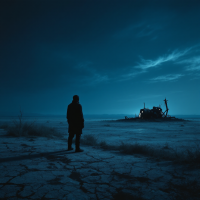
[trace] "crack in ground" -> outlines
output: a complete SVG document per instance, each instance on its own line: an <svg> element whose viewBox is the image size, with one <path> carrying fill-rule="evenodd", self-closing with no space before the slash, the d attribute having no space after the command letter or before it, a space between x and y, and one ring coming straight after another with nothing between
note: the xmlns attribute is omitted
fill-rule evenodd
<svg viewBox="0 0 200 200"><path fill-rule="evenodd" d="M11 180L19 176L15 176L13 177L6 182L7 183L2 183L3 186L0 188L2 188L7 185L14 185L14 183L10 183ZM1 183L0 182L0 184L1 184Z"/></svg>
<svg viewBox="0 0 200 200"><path fill-rule="evenodd" d="M92 193L86 189L83 185L84 183L81 178L81 174L80 173L76 171L76 169L73 171L72 171L69 177L70 178L74 180L79 182L80 186L80 189L85 193L89 193L87 192Z"/></svg>
<svg viewBox="0 0 200 200"><path fill-rule="evenodd" d="M88 155L88 153L85 154L90 157L91 157L96 160L104 162L101 160L103 159L96 158L93 156L92 155Z"/></svg>
<svg viewBox="0 0 200 200"><path fill-rule="evenodd" d="M46 182L49 183L51 185L62 185L64 184L60 182L61 178L56 176L56 178L49 180Z"/></svg>
<svg viewBox="0 0 200 200"><path fill-rule="evenodd" d="M146 200L140 196L142 195L135 196L137 195L132 195L132 194L121 191L125 188L120 187L122 188L117 188L116 191L117 189L117 193L112 195L113 196L113 200L120 200L124 199L129 200L134 200L132 199L137 200Z"/></svg>
<svg viewBox="0 0 200 200"><path fill-rule="evenodd" d="M95 187L95 195L97 199L98 200L99 200L97 193L97 187Z"/></svg>

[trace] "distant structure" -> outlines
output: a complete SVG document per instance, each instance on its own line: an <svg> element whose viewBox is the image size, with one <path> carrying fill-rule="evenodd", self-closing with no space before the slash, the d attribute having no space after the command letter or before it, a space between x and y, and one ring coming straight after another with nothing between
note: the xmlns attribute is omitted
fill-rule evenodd
<svg viewBox="0 0 200 200"><path fill-rule="evenodd" d="M166 111L164 112L162 112L162 110L160 106L158 107L153 107L153 109L151 109L145 108L145 102L144 104L144 108L142 109L140 109L139 118L143 119L158 118L164 118L169 117L168 114L169 109L168 108L167 101L169 100L166 100L166 97L164 100L166 108Z"/></svg>
<svg viewBox="0 0 200 200"><path fill-rule="evenodd" d="M164 101L166 108L166 109L163 113L160 105L157 107L154 106L153 109L151 109L145 108L145 102L144 104L144 108L139 110L141 111L140 112L138 117L135 116L135 118L131 117L130 118L126 116L125 115L125 119L120 119L117 121L142 121L146 122L147 121L152 122L157 121L155 122L168 121L186 121L183 119L181 119L168 115L169 108L168 107L166 98L165 97Z"/></svg>

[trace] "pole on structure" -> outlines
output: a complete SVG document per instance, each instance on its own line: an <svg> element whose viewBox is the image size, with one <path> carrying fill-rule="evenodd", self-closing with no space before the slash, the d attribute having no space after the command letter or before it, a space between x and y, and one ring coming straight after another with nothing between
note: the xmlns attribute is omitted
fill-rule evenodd
<svg viewBox="0 0 200 200"><path fill-rule="evenodd" d="M167 103L168 99L167 101L166 98L164 100L166 108L166 109L165 113L166 111L165 117L167 117L168 113L168 109L169 111Z"/></svg>

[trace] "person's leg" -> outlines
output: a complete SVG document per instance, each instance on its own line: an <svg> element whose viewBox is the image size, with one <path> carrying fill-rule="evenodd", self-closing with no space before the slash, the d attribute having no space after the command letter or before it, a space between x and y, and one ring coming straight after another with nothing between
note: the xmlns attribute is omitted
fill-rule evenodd
<svg viewBox="0 0 200 200"><path fill-rule="evenodd" d="M76 152L83 152L82 148L81 150L80 147L80 140L81 134L76 134Z"/></svg>
<svg viewBox="0 0 200 200"><path fill-rule="evenodd" d="M80 137L81 135L80 134L76 134L76 150L80 149Z"/></svg>
<svg viewBox="0 0 200 200"><path fill-rule="evenodd" d="M71 148L72 142L72 140L74 136L74 133L69 132L71 133L69 133L68 142L68 150L73 150L72 146Z"/></svg>

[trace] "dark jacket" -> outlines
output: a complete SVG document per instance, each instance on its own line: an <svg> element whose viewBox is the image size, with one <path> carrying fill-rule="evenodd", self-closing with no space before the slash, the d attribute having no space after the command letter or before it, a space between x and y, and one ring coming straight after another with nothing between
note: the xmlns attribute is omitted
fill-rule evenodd
<svg viewBox="0 0 200 200"><path fill-rule="evenodd" d="M82 106L77 102L72 101L72 103L68 105L67 111L67 115L66 117L69 125L68 130L69 133L81 134L82 132L83 127L84 129L84 120L82 110Z"/></svg>

